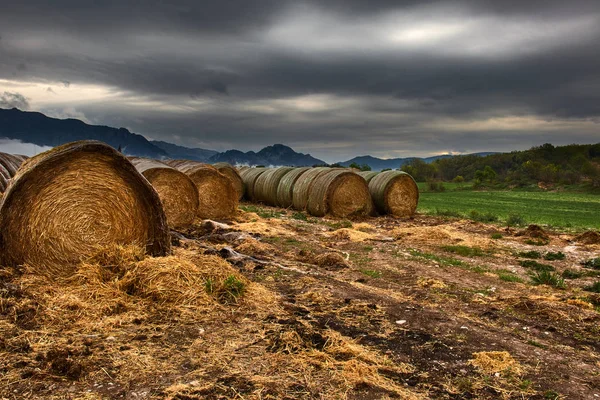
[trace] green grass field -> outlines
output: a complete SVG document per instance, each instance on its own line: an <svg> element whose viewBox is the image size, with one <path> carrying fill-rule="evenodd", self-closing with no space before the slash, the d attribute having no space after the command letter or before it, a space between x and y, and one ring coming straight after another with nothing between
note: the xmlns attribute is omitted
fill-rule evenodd
<svg viewBox="0 0 600 400"><path fill-rule="evenodd" d="M600 195L594 194L566 192L510 191L484 191L454 190L446 184L446 192L427 192L423 184L418 184L421 190L418 211L429 214L451 215L456 214L468 217L473 210L491 216L496 216L500 223L505 223L511 214L517 221L521 217L524 224L532 223L567 228L590 229L600 229Z"/></svg>

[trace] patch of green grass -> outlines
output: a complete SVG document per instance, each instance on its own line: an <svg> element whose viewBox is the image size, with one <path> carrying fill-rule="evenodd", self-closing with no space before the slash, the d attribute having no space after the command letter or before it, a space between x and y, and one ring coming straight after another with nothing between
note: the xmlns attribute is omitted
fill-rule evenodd
<svg viewBox="0 0 600 400"><path fill-rule="evenodd" d="M525 379L524 380L523 379L519 385L519 388L524 391L528 390L528 389L532 384L533 383L531 380Z"/></svg>
<svg viewBox="0 0 600 400"><path fill-rule="evenodd" d="M237 302L239 298L243 295L246 289L244 282L240 280L233 275L231 275L226 278L218 295L219 300L224 303Z"/></svg>
<svg viewBox="0 0 600 400"><path fill-rule="evenodd" d="M466 264L463 266L461 266L461 268L466 269L472 272L479 273L477 274L482 274L486 272L489 272L489 269L485 267L481 266L470 266Z"/></svg>
<svg viewBox="0 0 600 400"><path fill-rule="evenodd" d="M419 199L418 211L431 214L461 217L472 210L476 210L481 214L487 213L497 216L503 221L508 221L510 215L522 215L527 216L527 223L560 227L572 227L582 229L593 229L598 230L600 226L597 216L597 211L600 207L600 196L595 194L576 192L548 192L544 191L504 190L475 191L469 190L452 190L450 184L446 184L447 190L443 192L422 192ZM513 217L513 223L518 222Z"/></svg>
<svg viewBox="0 0 600 400"><path fill-rule="evenodd" d="M446 257L435 255L437 254L423 252L414 249L408 251L412 256L434 261L441 265L462 266L467 265L460 260L450 257Z"/></svg>
<svg viewBox="0 0 600 400"><path fill-rule="evenodd" d="M549 240L545 239L528 239L524 242L527 244L537 246L544 246L548 244L549 242Z"/></svg>
<svg viewBox="0 0 600 400"><path fill-rule="evenodd" d="M355 253L351 253L349 256L349 260L353 261L352 262L358 266L365 266L369 264L373 261L373 259L369 257L362 254Z"/></svg>
<svg viewBox="0 0 600 400"><path fill-rule="evenodd" d="M477 247L472 247L461 245L448 245L440 247L445 251L467 257L481 256L485 256L486 254L481 248Z"/></svg>
<svg viewBox="0 0 600 400"><path fill-rule="evenodd" d="M559 251L557 252L549 252L544 255L544 259L550 261L559 260L563 260L566 258L565 254Z"/></svg>
<svg viewBox="0 0 600 400"><path fill-rule="evenodd" d="M524 282L524 280L517 275L510 271L506 270L500 270L496 271L496 273L499 278L504 281L511 282L525 283Z"/></svg>
<svg viewBox="0 0 600 400"><path fill-rule="evenodd" d="M529 251L519 252L518 255L520 257L532 259L540 259L541 257L541 253L537 251L531 250L533 251Z"/></svg>
<svg viewBox="0 0 600 400"><path fill-rule="evenodd" d="M468 215L471 220L477 221L486 223L497 222L499 219L498 215L488 211L483 212L476 210L471 210Z"/></svg>
<svg viewBox="0 0 600 400"><path fill-rule="evenodd" d="M205 292L210 295L212 295L214 292L216 288L215 287L215 283L213 279L212 278L208 278L205 282Z"/></svg>
<svg viewBox="0 0 600 400"><path fill-rule="evenodd" d="M525 218L520 214L514 213L510 213L506 219L506 224L509 226L522 226L526 224Z"/></svg>
<svg viewBox="0 0 600 400"><path fill-rule="evenodd" d="M371 277L372 278L380 278L382 274L379 271L366 269L360 269L360 272L367 276Z"/></svg>
<svg viewBox="0 0 600 400"><path fill-rule="evenodd" d="M565 289L566 285L563 278L561 276L554 272L544 270L537 272L531 276L531 280L534 285L548 285L560 289Z"/></svg>
<svg viewBox="0 0 600 400"><path fill-rule="evenodd" d="M551 265L539 263L535 261L531 260L523 260L519 262L519 263L522 267L534 270L534 271L543 272L548 272L555 271L555 268Z"/></svg>
<svg viewBox="0 0 600 400"><path fill-rule="evenodd" d="M562 272L562 277L566 279L577 279L583 276L584 274L583 272L569 269L567 269Z"/></svg>
<svg viewBox="0 0 600 400"><path fill-rule="evenodd" d="M251 212L255 213L262 218L268 219L275 218L281 218L281 216L287 214L284 212L277 211L265 209L254 205L242 205L238 207L245 212Z"/></svg>
<svg viewBox="0 0 600 400"><path fill-rule="evenodd" d="M279 244L291 246L298 246L303 243L294 238L289 237L285 237L274 236L270 237L263 237L262 240L263 242L271 244Z"/></svg>
<svg viewBox="0 0 600 400"><path fill-rule="evenodd" d="M238 299L243 295L246 289L244 282L243 282L233 275L229 275L220 285L211 278L209 278L205 281L204 288L207 294L214 296L218 299L218 301L224 304L233 303L237 303Z"/></svg>
<svg viewBox="0 0 600 400"><path fill-rule="evenodd" d="M324 224L330 227L335 230L343 228L352 228L353 226L352 222L348 220L340 220L342 221L330 222L325 222L324 220Z"/></svg>
<svg viewBox="0 0 600 400"><path fill-rule="evenodd" d="M600 281L596 281L596 282L590 285L584 287L584 290L595 293L600 293Z"/></svg>
<svg viewBox="0 0 600 400"><path fill-rule="evenodd" d="M371 252L374 248L373 246L367 245L368 246L364 246L363 249L363 250L367 252Z"/></svg>
<svg viewBox="0 0 600 400"><path fill-rule="evenodd" d="M295 212L292 214L292 218L298 220L304 221L308 221L308 218L304 212Z"/></svg>
<svg viewBox="0 0 600 400"><path fill-rule="evenodd" d="M450 210L438 209L436 207L434 214L440 216L450 217L457 218L463 218L464 216L463 214L457 211Z"/></svg>
<svg viewBox="0 0 600 400"><path fill-rule="evenodd" d="M549 347L541 343L534 340L528 340L527 343L531 345L539 348L546 349Z"/></svg>
<svg viewBox="0 0 600 400"><path fill-rule="evenodd" d="M550 400L556 400L560 399L560 394L557 392L553 390L546 390L548 391L544 392L544 398Z"/></svg>
<svg viewBox="0 0 600 400"><path fill-rule="evenodd" d="M584 261L582 264L585 268L595 269L600 270L600 257L597 257L592 259Z"/></svg>
<svg viewBox="0 0 600 400"><path fill-rule="evenodd" d="M491 235L491 239L498 240L498 239L502 239L503 237L504 236L500 233L494 233Z"/></svg>

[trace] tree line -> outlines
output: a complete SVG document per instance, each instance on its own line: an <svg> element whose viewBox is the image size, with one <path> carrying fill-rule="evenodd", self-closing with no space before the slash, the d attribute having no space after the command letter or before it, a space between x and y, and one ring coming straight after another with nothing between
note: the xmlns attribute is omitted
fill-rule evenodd
<svg viewBox="0 0 600 400"><path fill-rule="evenodd" d="M411 175L419 182L432 181L456 182L471 181L477 185L492 184L519 187L541 182L547 184L570 184L589 183L594 187L600 187L600 144L556 146L547 143L524 151L516 151L485 156L468 155L439 159L431 163L427 163L420 159L414 159L400 168Z"/></svg>

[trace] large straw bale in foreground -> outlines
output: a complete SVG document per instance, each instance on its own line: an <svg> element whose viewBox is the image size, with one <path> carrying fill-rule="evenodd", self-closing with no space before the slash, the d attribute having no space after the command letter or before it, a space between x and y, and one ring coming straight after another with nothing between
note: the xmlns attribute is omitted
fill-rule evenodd
<svg viewBox="0 0 600 400"><path fill-rule="evenodd" d="M197 188L193 181L185 174L159 161L145 158L131 157L130 160L136 168L152 185L157 192L159 196L164 209L169 227L174 228L178 228L188 226L193 222L198 212L199 200Z"/></svg>
<svg viewBox="0 0 600 400"><path fill-rule="evenodd" d="M272 206L277 206L277 193L280 180L289 172L295 168L291 167L280 167L278 168L270 168L259 176L256 180L254 186L254 193L256 200Z"/></svg>
<svg viewBox="0 0 600 400"><path fill-rule="evenodd" d="M234 216L238 206L238 195L231 180L226 176L220 173L217 169L210 165L188 160L168 160L166 163L189 176L196 186L198 191L199 198L198 217L210 219L227 219Z"/></svg>
<svg viewBox="0 0 600 400"><path fill-rule="evenodd" d="M417 185L412 177L407 173L400 171L386 171L380 173L371 180L369 184L369 190L378 212L382 214L390 214L397 217L411 217L415 212L418 204L419 192Z"/></svg>
<svg viewBox="0 0 600 400"><path fill-rule="evenodd" d="M320 217L329 214L338 217L344 217L360 215L368 215L372 213L374 208L368 186L364 178L357 174L351 171L342 169L335 169L320 175L315 178L309 191L307 206L307 211L312 215Z"/></svg>
<svg viewBox="0 0 600 400"><path fill-rule="evenodd" d="M300 168L295 168L285 174L281 179L278 186L277 191L277 205L281 207L287 208L293 206L293 192L295 184L302 174L311 169L310 167L302 167Z"/></svg>
<svg viewBox="0 0 600 400"><path fill-rule="evenodd" d="M4 192L7 188L10 180L16 173L16 172L22 163L27 157L23 156L9 154L0 152L0 192Z"/></svg>
<svg viewBox="0 0 600 400"><path fill-rule="evenodd" d="M308 202L310 190L315 180L320 176L327 173L332 170L332 168L324 167L316 167L308 170L302 174L300 176L296 181L293 188L293 194L292 198L293 206L296 210L305 210Z"/></svg>
<svg viewBox="0 0 600 400"><path fill-rule="evenodd" d="M237 170L230 164L225 162L214 163L213 165L218 171L228 177L231 181L238 196L238 200L242 200L244 193L244 185L241 177Z"/></svg>
<svg viewBox="0 0 600 400"><path fill-rule="evenodd" d="M52 274L68 274L80 260L94 254L99 247L111 245L138 245L144 247L149 254L160 256L165 255L170 251L170 238L165 215L158 195L148 182L123 155L104 143L95 141L81 141L60 146L27 160L18 171L0 203L0 246L4 265L28 264L41 272Z"/></svg>
<svg viewBox="0 0 600 400"><path fill-rule="evenodd" d="M254 191L255 187L255 183L258 177L262 174L268 170L265 168L249 168L240 172L240 175L244 183L245 199L252 201L256 201L255 193Z"/></svg>

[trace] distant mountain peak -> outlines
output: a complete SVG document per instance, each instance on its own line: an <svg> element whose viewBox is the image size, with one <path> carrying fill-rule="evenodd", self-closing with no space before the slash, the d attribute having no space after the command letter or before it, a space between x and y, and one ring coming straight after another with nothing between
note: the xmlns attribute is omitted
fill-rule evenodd
<svg viewBox="0 0 600 400"><path fill-rule="evenodd" d="M249 151L245 153L238 150L230 150L211 157L210 162L227 162L235 164L286 166L311 166L317 164L324 164L326 163L307 154L299 153L295 151L289 146L281 144L275 144L265 147L257 152Z"/></svg>
<svg viewBox="0 0 600 400"><path fill-rule="evenodd" d="M121 147L126 150L128 155L136 155L157 158L167 157L168 153L151 143L143 136L129 132L126 128L118 128L96 125L90 125L76 119L62 119L52 118L38 112L22 111L16 108L9 109L0 109L0 136L42 146L57 146L69 142L81 140L100 140L115 148Z"/></svg>

